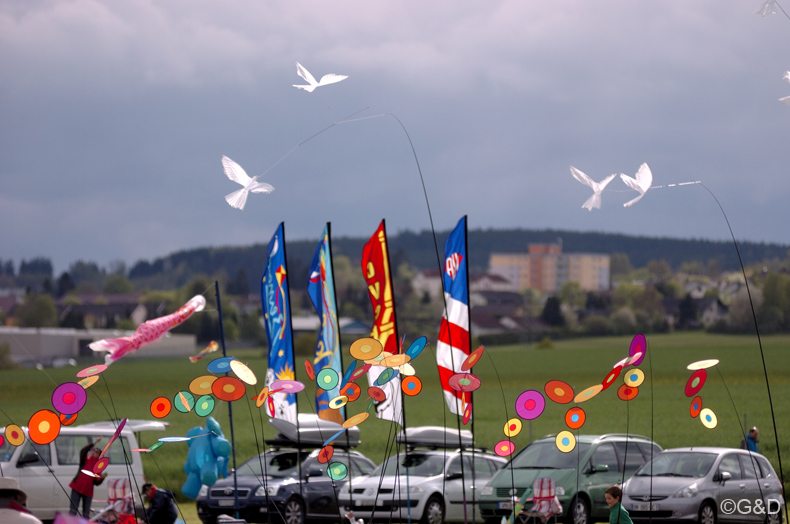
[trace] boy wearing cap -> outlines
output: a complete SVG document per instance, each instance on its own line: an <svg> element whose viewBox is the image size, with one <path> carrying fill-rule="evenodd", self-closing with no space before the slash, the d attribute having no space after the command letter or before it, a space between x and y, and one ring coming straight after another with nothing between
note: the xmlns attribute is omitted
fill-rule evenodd
<svg viewBox="0 0 790 524"><path fill-rule="evenodd" d="M18 480L4 477L0 477L0 521L4 524L42 524L42 521L30 513L25 506L27 498L25 493L19 489Z"/></svg>

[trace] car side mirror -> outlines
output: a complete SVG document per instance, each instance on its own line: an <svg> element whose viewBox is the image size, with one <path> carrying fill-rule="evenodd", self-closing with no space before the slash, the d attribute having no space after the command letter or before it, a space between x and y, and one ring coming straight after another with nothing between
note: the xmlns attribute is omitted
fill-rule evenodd
<svg viewBox="0 0 790 524"><path fill-rule="evenodd" d="M462 478L464 476L459 472L454 472L452 473L448 473L445 478L449 481L450 480L454 480Z"/></svg>
<svg viewBox="0 0 790 524"><path fill-rule="evenodd" d="M732 479L732 477L731 473L724 471L726 472L720 472L718 476L718 481L722 482L723 483L727 481Z"/></svg>
<svg viewBox="0 0 790 524"><path fill-rule="evenodd" d="M609 471L609 469L608 465L602 464L598 465L596 465L592 467L591 473L604 473Z"/></svg>
<svg viewBox="0 0 790 524"><path fill-rule="evenodd" d="M23 467L27 464L35 463L39 461L39 456L35 453L27 453L18 460L16 467L19 468Z"/></svg>

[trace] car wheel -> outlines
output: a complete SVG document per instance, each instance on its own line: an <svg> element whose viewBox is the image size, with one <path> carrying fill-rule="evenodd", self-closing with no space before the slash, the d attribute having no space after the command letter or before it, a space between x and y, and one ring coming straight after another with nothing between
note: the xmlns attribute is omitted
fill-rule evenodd
<svg viewBox="0 0 790 524"><path fill-rule="evenodd" d="M286 503L283 516L285 524L304 524L305 520L304 509L303 503L295 497L288 500Z"/></svg>
<svg viewBox="0 0 790 524"><path fill-rule="evenodd" d="M568 514L565 520L566 524L590 524L590 512L588 504L583 498L576 496L571 502Z"/></svg>
<svg viewBox="0 0 790 524"><path fill-rule="evenodd" d="M698 520L699 524L716 524L717 520L716 508L712 502L707 501L700 507Z"/></svg>
<svg viewBox="0 0 790 524"><path fill-rule="evenodd" d="M781 524L783 519L783 515L780 506L780 511L773 513L769 513L766 517L765 524Z"/></svg>
<svg viewBox="0 0 790 524"><path fill-rule="evenodd" d="M443 524L445 516L444 511L444 504L440 497L433 495L428 500L425 507L422 519L422 524Z"/></svg>

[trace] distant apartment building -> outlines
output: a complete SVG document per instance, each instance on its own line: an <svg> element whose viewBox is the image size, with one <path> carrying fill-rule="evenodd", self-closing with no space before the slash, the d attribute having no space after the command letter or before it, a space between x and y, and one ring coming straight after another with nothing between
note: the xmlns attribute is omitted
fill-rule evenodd
<svg viewBox="0 0 790 524"><path fill-rule="evenodd" d="M551 293L559 291L563 284L569 281L578 282L584 291L598 291L610 289L610 256L605 254L583 253L562 253L562 244L529 244L527 253L491 253L489 264L489 272L494 275L498 275L511 282L515 290L521 291L530 288Z"/></svg>

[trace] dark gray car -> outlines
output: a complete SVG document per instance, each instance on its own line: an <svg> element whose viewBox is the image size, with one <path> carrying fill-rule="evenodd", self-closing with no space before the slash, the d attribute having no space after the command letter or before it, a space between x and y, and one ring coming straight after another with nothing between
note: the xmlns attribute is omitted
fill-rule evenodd
<svg viewBox="0 0 790 524"><path fill-rule="evenodd" d="M715 524L719 522L765 522L769 524L780 524L784 510L784 500L780 481L769 461L761 454L739 449L708 447L695 447L665 450L639 469L623 486L622 502L634 522L656 521L691 521L703 524Z"/></svg>

